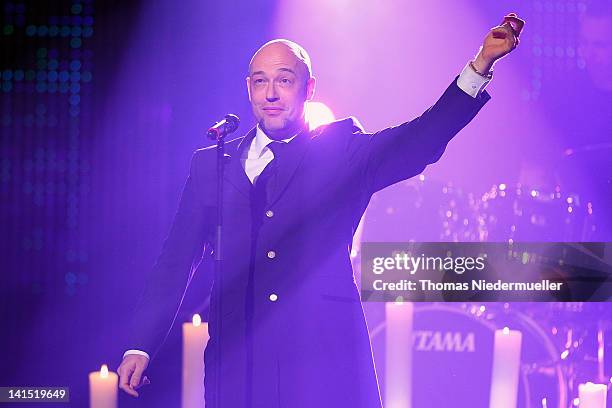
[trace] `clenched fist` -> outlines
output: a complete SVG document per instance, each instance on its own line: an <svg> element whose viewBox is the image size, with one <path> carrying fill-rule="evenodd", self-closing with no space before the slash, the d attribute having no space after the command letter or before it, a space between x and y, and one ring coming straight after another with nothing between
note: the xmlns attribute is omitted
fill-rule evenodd
<svg viewBox="0 0 612 408"><path fill-rule="evenodd" d="M130 354L125 356L125 357L117 370L119 377L119 388L123 390L128 394L135 397L140 396L136 390L145 385L149 384L150 382L146 376L142 376L147 367L150 360L146 356Z"/></svg>
<svg viewBox="0 0 612 408"><path fill-rule="evenodd" d="M517 47L519 43L519 36L524 26L525 22L514 13L510 13L504 17L501 25L494 27L487 33L482 46L474 62L474 67L481 73L488 73L495 62L509 53Z"/></svg>

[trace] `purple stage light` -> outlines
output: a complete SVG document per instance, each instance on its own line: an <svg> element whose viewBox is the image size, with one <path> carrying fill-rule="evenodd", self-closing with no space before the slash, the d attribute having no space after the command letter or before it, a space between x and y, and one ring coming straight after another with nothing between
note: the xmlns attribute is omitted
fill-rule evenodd
<svg viewBox="0 0 612 408"><path fill-rule="evenodd" d="M305 112L306 120L311 130L316 128L322 125L327 124L335 120L335 116L331 110L328 106L321 102L309 102L305 108Z"/></svg>

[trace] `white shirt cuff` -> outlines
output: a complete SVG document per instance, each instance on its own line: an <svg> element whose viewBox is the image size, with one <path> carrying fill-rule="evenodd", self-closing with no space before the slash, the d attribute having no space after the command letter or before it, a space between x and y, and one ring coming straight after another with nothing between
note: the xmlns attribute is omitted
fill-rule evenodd
<svg viewBox="0 0 612 408"><path fill-rule="evenodd" d="M143 351L134 349L130 349L132 350L128 350L123 354L123 358L124 358L128 355L132 355L132 354L136 355L140 355L144 356L148 359L150 360L150 358L149 354Z"/></svg>
<svg viewBox="0 0 612 408"><path fill-rule="evenodd" d="M457 80L457 86L469 95L475 98L482 92L490 81L491 80L483 77L477 73L472 69L468 63L464 68L459 76Z"/></svg>

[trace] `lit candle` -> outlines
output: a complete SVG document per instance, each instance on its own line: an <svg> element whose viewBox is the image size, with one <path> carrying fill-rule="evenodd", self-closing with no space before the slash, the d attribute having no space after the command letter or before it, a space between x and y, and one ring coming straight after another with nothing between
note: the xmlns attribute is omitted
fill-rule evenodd
<svg viewBox="0 0 612 408"><path fill-rule="evenodd" d="M590 382L585 383L587 384L579 384L579 408L605 408L606 406L607 388L605 384L597 384Z"/></svg>
<svg viewBox="0 0 612 408"><path fill-rule="evenodd" d="M207 323L202 323L201 318L199 314L195 314L192 319L192 322L182 324L183 339L182 387L182 398L181 400L183 408L200 407L204 407L204 350L209 338Z"/></svg>
<svg viewBox="0 0 612 408"><path fill-rule="evenodd" d="M117 408L118 375L113 372L109 372L107 365L105 364L101 366L101 370L89 373L90 403L90 408Z"/></svg>
<svg viewBox="0 0 612 408"><path fill-rule="evenodd" d="M409 408L411 405L411 392L412 350L413 304L410 302L398 302L386 303L386 345L385 366L386 370L385 375L385 407L392 408Z"/></svg>
<svg viewBox="0 0 612 408"><path fill-rule="evenodd" d="M521 353L522 335L521 331L511 330L506 327L502 330L495 330L491 391L490 394L490 402L489 406L492 408L516 408Z"/></svg>

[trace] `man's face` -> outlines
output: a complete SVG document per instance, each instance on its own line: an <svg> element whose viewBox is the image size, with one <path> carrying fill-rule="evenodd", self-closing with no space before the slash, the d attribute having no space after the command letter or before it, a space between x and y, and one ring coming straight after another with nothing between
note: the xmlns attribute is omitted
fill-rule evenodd
<svg viewBox="0 0 612 408"><path fill-rule="evenodd" d="M596 85L606 89L612 89L612 17L608 16L597 17L591 16L586 16L582 22L580 29L581 51L586 63L586 69Z"/></svg>
<svg viewBox="0 0 612 408"><path fill-rule="evenodd" d="M304 106L306 101L312 99L314 88L314 78L310 78L306 67L291 50L287 45L280 43L273 43L260 50L253 59L249 69L249 75L247 79L247 85L253 112L258 122L270 137L282 138L291 136L293 132L303 127L304 123Z"/></svg>

